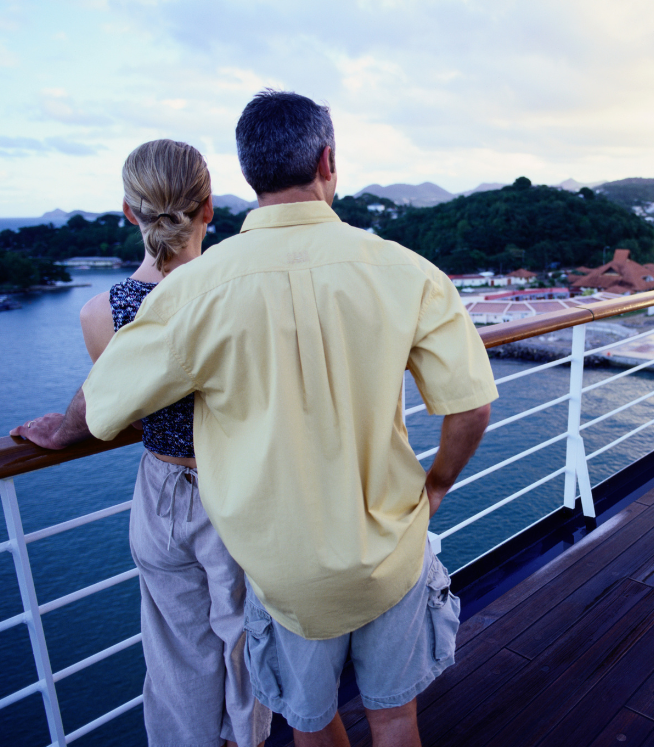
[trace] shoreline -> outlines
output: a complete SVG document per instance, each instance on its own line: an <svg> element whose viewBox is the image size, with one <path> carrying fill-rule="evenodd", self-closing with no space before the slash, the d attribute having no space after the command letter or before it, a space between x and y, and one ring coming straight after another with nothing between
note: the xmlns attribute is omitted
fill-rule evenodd
<svg viewBox="0 0 654 747"><path fill-rule="evenodd" d="M69 283L57 285L36 285L21 289L0 289L0 296L19 295L26 295L31 293L50 292L56 292L81 287L89 287L93 284L89 282L78 282L74 281Z"/></svg>
<svg viewBox="0 0 654 747"><path fill-rule="evenodd" d="M614 350L610 348L600 353L585 356L585 368L606 368L611 367L630 368L654 357L654 319L643 313L614 322L599 321L589 323L587 327L586 340L586 351L625 341L632 337L651 330L652 335L637 341L636 348L628 342ZM538 363L545 363L561 359L570 355L572 339L572 328L553 333L506 344L487 350L490 359L512 359ZM632 347L634 355L629 354Z"/></svg>

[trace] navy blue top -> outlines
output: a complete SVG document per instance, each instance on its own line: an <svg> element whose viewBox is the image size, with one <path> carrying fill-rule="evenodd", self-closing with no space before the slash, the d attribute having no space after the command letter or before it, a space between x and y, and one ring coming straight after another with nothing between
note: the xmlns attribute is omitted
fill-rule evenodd
<svg viewBox="0 0 654 747"><path fill-rule="evenodd" d="M193 432L194 395L192 392L181 400L142 419L144 446L152 452L166 456L194 458ZM112 286L110 290L110 301L115 331L132 321L146 296L156 287L156 283L148 283L129 278Z"/></svg>

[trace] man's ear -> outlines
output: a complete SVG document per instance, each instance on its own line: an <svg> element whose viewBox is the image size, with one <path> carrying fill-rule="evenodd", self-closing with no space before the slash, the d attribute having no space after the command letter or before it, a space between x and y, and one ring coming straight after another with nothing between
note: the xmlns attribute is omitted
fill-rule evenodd
<svg viewBox="0 0 654 747"><path fill-rule="evenodd" d="M139 225L138 222L126 200L123 200L123 204L122 206L123 212L125 216L129 222L135 225Z"/></svg>
<svg viewBox="0 0 654 747"><path fill-rule="evenodd" d="M327 145L322 151L318 165L318 174L326 180L324 181L330 181L334 178L335 172L335 166L333 172L331 166L333 162L331 147Z"/></svg>

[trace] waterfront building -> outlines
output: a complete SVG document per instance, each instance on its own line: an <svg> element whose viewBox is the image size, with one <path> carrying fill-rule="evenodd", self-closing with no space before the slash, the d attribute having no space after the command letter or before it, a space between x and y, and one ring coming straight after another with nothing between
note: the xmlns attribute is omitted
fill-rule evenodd
<svg viewBox="0 0 654 747"><path fill-rule="evenodd" d="M507 286L511 284L511 278L501 275L495 275L489 272L475 274L449 275L449 278L455 286L459 288L468 287L472 287L487 286L492 287Z"/></svg>
<svg viewBox="0 0 654 747"><path fill-rule="evenodd" d="M56 264L59 264L76 269L99 268L119 268L122 264L122 260L117 257L73 257L61 261Z"/></svg>
<svg viewBox="0 0 654 747"><path fill-rule="evenodd" d="M646 264L642 265L630 259L630 249L616 249L613 258L607 263L595 269L578 268L578 272L588 271L579 276L569 276L571 289L581 291L588 289L602 290L617 294L628 294L646 291L654 289L654 264Z"/></svg>
<svg viewBox="0 0 654 747"><path fill-rule="evenodd" d="M494 294L482 299L476 297L467 299L462 297L463 303L475 324L492 324L506 322L569 308L573 308L619 297L619 294L602 292L589 296L570 298L569 290L562 288L524 290L513 293Z"/></svg>
<svg viewBox="0 0 654 747"><path fill-rule="evenodd" d="M507 274L510 284L521 285L525 285L532 282L535 282L537 278L537 274L521 268Z"/></svg>

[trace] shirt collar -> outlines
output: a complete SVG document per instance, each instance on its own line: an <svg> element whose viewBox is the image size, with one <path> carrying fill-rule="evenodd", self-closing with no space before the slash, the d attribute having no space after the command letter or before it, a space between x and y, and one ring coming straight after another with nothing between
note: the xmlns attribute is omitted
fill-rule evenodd
<svg viewBox="0 0 654 747"><path fill-rule="evenodd" d="M240 232L250 231L254 229L282 227L340 221L336 213L323 201L316 200L304 202L287 203L262 207L252 210L246 217Z"/></svg>

